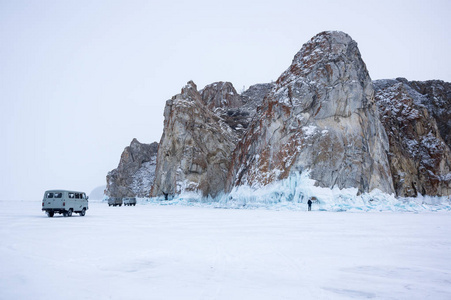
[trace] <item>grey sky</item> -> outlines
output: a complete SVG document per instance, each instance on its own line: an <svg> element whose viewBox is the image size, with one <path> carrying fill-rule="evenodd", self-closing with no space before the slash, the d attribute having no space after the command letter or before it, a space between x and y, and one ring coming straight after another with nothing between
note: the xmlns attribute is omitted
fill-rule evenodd
<svg viewBox="0 0 451 300"><path fill-rule="evenodd" d="M79 1L0 1L0 83L1 139L0 186L3 192L0 200L40 200L45 189L61 188L82 190L88 193L97 186L105 184L106 173L116 167L123 150L135 136L139 141L148 143L159 140L162 133L164 102L179 91L191 79L201 88L214 81L231 81L239 92L253 84L274 81L290 64L293 57L303 44L316 34L325 30L342 30L357 41L364 60L373 79L405 77L411 80L440 79L451 82L450 1L244 1Z"/></svg>

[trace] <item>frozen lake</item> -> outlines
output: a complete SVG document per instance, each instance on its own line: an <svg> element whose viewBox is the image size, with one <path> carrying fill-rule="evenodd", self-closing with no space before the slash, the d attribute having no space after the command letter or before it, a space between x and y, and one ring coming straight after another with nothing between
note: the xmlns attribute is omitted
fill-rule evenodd
<svg viewBox="0 0 451 300"><path fill-rule="evenodd" d="M1 202L0 221L0 299L260 299L451 299L451 212L424 213L374 212L360 213L337 212L216 209L199 207L143 205L132 207L110 207L106 204L91 202L85 218L75 214L67 219L59 215L49 219L41 210L41 202Z"/></svg>

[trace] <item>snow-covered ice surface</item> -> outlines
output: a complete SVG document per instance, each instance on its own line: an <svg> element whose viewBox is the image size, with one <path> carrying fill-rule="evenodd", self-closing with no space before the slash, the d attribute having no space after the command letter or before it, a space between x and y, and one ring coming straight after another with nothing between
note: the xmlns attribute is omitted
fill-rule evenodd
<svg viewBox="0 0 451 300"><path fill-rule="evenodd" d="M0 299L368 299L451 299L451 214L447 212L341 212L252 209L216 209L212 207L147 204L139 203L134 207L108 207L106 203L91 202L85 218L77 215L66 218L59 215L49 219L40 209L41 201L32 202L0 201Z"/></svg>

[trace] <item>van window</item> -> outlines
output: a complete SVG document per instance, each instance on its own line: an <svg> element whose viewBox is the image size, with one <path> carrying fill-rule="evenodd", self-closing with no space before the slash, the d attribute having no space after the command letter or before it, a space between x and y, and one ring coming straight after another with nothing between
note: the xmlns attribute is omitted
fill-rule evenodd
<svg viewBox="0 0 451 300"><path fill-rule="evenodd" d="M70 193L69 192L68 197L72 199L76 197L75 196L74 193Z"/></svg>
<svg viewBox="0 0 451 300"><path fill-rule="evenodd" d="M62 193L55 193L54 196L56 198L62 198Z"/></svg>
<svg viewBox="0 0 451 300"><path fill-rule="evenodd" d="M82 199L86 199L86 197L85 193L82 193L81 195Z"/></svg>
<svg viewBox="0 0 451 300"><path fill-rule="evenodd" d="M76 193L75 196L76 199L80 199L80 194L78 193Z"/></svg>
<svg viewBox="0 0 451 300"><path fill-rule="evenodd" d="M53 198L54 194L52 193L47 193L46 199L47 198Z"/></svg>

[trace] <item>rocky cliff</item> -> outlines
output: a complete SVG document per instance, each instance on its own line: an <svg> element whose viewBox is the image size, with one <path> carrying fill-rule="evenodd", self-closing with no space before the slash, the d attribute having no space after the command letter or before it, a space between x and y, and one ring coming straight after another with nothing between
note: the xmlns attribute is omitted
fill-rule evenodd
<svg viewBox="0 0 451 300"><path fill-rule="evenodd" d="M257 109L274 84L257 84L252 86L240 96L230 82L218 82L208 85L199 92L194 82L189 82L180 94L167 101L165 111L165 126L161 141L160 164L156 167L158 144L145 145L133 140L130 146L124 149L118 168L107 174L107 182L106 195L113 197L130 197L134 196L145 197L152 195L173 195L183 190L188 191L199 191L205 195L214 195L223 190L228 170L230 157L236 144L247 128L254 117ZM152 193L150 192L156 176L157 182Z"/></svg>
<svg viewBox="0 0 451 300"><path fill-rule="evenodd" d="M151 144L143 144L138 141L139 140L133 139L130 146L126 147L122 153L118 167L108 173L106 180L107 180L107 185L105 193L108 197L147 197L149 194L154 181L155 173L156 160L158 149L158 143L155 142Z"/></svg>
<svg viewBox="0 0 451 300"><path fill-rule="evenodd" d="M423 82L406 80L402 78L372 82L355 42L345 32L321 32L307 42L295 56L292 63L275 83L254 85L240 95L230 82L216 82L198 90L194 82L189 82L178 95L167 101L164 111L164 128L157 155L155 144L153 154L149 156L149 150L134 140L124 151L118 168L108 174L107 194L115 196L167 196L189 191L213 197L241 185L248 185L256 188L306 171L320 187L357 188L360 193L376 189L399 196L436 195L451 195L450 149L451 131L451 84L436 80Z"/></svg>
<svg viewBox="0 0 451 300"><path fill-rule="evenodd" d="M256 113L258 105L260 106L264 98L272 88L274 84L259 84L251 86L250 88L241 95L238 94L233 86L231 82L218 82L206 86L203 90L200 91L202 101L207 108L219 117L228 125L232 128L239 139L244 134Z"/></svg>
<svg viewBox="0 0 451 300"><path fill-rule="evenodd" d="M293 172L310 172L310 176L321 187L358 188L360 192L367 192L376 188L388 193L393 193L391 174L387 156L388 139L380 122L374 100L372 83L355 42L347 34L340 32L323 32L313 38L296 54L291 65L278 79L275 87L264 100L258 116L235 149L228 177L228 191L234 186L244 184L258 187L287 177Z"/></svg>
<svg viewBox="0 0 451 300"><path fill-rule="evenodd" d="M451 148L451 83L445 82L440 80L418 81L408 81L403 78L398 78L397 81L400 81L414 89L425 97L419 97L423 105L428 109L429 113L436 121L441 136L447 145Z"/></svg>
<svg viewBox="0 0 451 300"><path fill-rule="evenodd" d="M230 162L230 156L234 148L237 136L233 130L205 104L202 96L193 82L188 82L180 94L167 101L164 113L164 129L158 152L155 182L151 192L152 196L172 195L185 191L201 191L204 196L210 195L215 196L224 189L224 185ZM222 105L221 101L216 102L212 96L211 108ZM229 104L233 104L236 99L231 96Z"/></svg>
<svg viewBox="0 0 451 300"><path fill-rule="evenodd" d="M214 197L225 190L225 184L230 165L231 157L237 143L255 116L257 106L262 102L262 98L267 94L272 85L268 84L252 86L245 95L239 95L231 83L227 82L219 82L208 85L199 92L194 82L188 82L181 93L166 102L164 128L157 160L155 184L152 189L151 196L164 196L177 194L183 191L198 191L204 196L210 196Z"/></svg>
<svg viewBox="0 0 451 300"><path fill-rule="evenodd" d="M373 82L376 90L375 99L380 111L380 118L388 135L390 147L388 156L395 189L397 196L414 197L420 195L428 195L439 196L451 194L451 151L441 137L436 120L433 116L446 114L446 109L437 109L437 104L441 105L443 98L431 97L435 100L430 102L430 98L418 92L412 85L423 86L427 83L414 82L413 84L404 79L396 80L378 80ZM446 122L442 125L446 128Z"/></svg>

